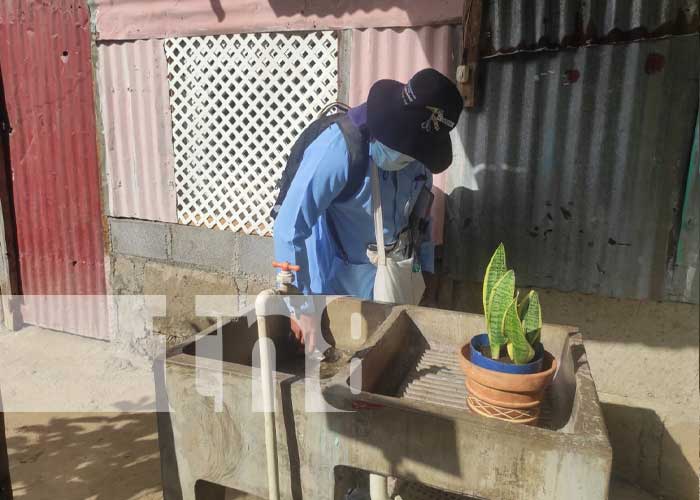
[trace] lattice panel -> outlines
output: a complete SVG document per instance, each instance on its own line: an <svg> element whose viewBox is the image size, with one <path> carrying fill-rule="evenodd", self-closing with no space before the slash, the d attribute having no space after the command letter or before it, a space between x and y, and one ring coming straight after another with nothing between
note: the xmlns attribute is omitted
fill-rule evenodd
<svg viewBox="0 0 700 500"><path fill-rule="evenodd" d="M180 223L266 235L271 235L273 222L268 215L278 192L277 183L294 140L328 103L337 100L337 37L335 32L313 32L304 34L264 33L166 39L165 46L168 68L177 190L177 214Z"/></svg>

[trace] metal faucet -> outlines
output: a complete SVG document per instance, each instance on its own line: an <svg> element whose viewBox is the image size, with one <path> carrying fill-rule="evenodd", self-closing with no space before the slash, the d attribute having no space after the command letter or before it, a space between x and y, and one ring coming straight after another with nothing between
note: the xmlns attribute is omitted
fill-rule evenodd
<svg viewBox="0 0 700 500"><path fill-rule="evenodd" d="M281 293L287 295L297 295L301 294L298 288L293 284L294 278L293 272L298 272L301 268L297 265L293 265L286 262L274 262L273 260L272 266L280 270L276 277L277 290Z"/></svg>

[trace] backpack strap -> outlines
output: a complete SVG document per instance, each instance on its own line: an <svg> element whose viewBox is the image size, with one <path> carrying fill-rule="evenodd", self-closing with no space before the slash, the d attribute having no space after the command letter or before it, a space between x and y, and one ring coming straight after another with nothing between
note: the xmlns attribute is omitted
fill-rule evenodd
<svg viewBox="0 0 700 500"><path fill-rule="evenodd" d="M366 126L362 125L358 127L347 114L343 114L337 122L345 140L348 153L349 166L347 183L337 198L339 201L345 201L351 198L361 187L364 181L369 161L369 135ZM326 221L329 230L343 259L347 262L349 259L347 254L342 246L337 229L331 219L327 217Z"/></svg>
<svg viewBox="0 0 700 500"><path fill-rule="evenodd" d="M333 124L338 124L345 141L348 152L349 171L347 183L338 196L337 200L344 201L349 199L362 187L366 174L369 161L369 134L364 124L356 125L348 113L340 113L321 117L314 122L302 133L293 146L286 166L278 183L280 190L276 201L270 213L271 218L276 218L278 213L301 163L306 149L320 134ZM334 239L337 247L343 257L347 262L348 258L340 242L337 231L330 219L326 219L329 231Z"/></svg>
<svg viewBox="0 0 700 500"><path fill-rule="evenodd" d="M270 215L271 219L276 219L278 213L301 163L305 152L308 146L324 131L339 120L344 115L338 114L320 117L310 124L297 139L292 147L284 170L277 184L279 191L276 201L271 210Z"/></svg>
<svg viewBox="0 0 700 500"><path fill-rule="evenodd" d="M356 126L348 114L342 115L337 123L344 137L348 151L349 161L349 173L346 185L343 189L338 197L342 201L347 200L359 190L365 179L369 162L369 134L366 125Z"/></svg>

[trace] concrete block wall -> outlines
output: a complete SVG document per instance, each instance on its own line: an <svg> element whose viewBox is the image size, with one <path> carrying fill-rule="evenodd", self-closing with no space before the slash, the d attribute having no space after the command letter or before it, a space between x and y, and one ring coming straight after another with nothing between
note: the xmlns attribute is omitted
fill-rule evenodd
<svg viewBox="0 0 700 500"><path fill-rule="evenodd" d="M112 294L118 296L164 295L166 316L154 318L153 331L166 336L170 345L213 324L213 318L198 317L195 312L195 296L200 295L252 295L274 284L274 274L271 264L273 257L273 239L199 227L131 219L109 218L111 252L109 281ZM115 300L113 328L119 337L133 339L135 333L122 331L138 308L136 300ZM131 345L134 350L139 350L139 346Z"/></svg>
<svg viewBox="0 0 700 500"><path fill-rule="evenodd" d="M695 500L699 497L698 489L700 461L698 433L700 421L699 366L699 306L691 304L615 299L591 295L539 289L545 322L576 325L582 332L591 369L602 405L613 450L613 474L637 485L654 495L664 499ZM481 283L457 282L442 276L438 302L438 307L478 313L482 312Z"/></svg>

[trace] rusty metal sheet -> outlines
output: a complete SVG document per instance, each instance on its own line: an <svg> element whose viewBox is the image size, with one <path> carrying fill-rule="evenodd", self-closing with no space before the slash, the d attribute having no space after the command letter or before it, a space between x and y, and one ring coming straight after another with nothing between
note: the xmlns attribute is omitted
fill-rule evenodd
<svg viewBox="0 0 700 500"><path fill-rule="evenodd" d="M667 267L672 257L674 227L678 224L698 105L699 38L696 34L640 43L609 45L523 57L489 59L483 66L483 88L480 107L463 115L459 125L462 157L447 171L446 263L451 274L460 279L480 281L491 251L503 240L509 255L509 265L515 269L519 286L532 285L620 297L663 298Z"/></svg>
<svg viewBox="0 0 700 500"><path fill-rule="evenodd" d="M99 189L100 184L97 157L88 7L80 0L58 0L49 2L7 0L0 3L0 57L10 124L10 150L22 293L27 296L60 295L101 295L105 293L105 277ZM42 307L42 301L26 300L22 309L25 322L101 337L106 335L106 311L99 307L72 307L59 301L52 307Z"/></svg>
<svg viewBox="0 0 700 500"><path fill-rule="evenodd" d="M162 40L144 40L137 41L97 43L97 71L101 124L104 139L105 165L108 183L108 215L177 223L176 210L176 192L174 174L174 160L166 60Z"/></svg>
<svg viewBox="0 0 700 500"><path fill-rule="evenodd" d="M494 0L485 3L482 31L482 56L489 56L506 54L518 51L549 50L595 44L614 43L699 32L700 24L700 8L696 0L540 0L517 2L510 0Z"/></svg>

